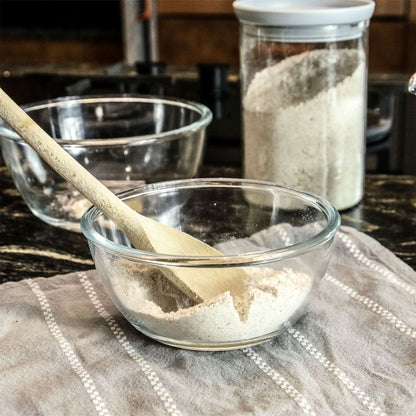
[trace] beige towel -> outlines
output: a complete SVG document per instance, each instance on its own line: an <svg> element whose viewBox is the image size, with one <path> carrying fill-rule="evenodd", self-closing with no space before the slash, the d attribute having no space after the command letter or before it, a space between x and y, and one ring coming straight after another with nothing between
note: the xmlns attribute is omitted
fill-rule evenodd
<svg viewBox="0 0 416 416"><path fill-rule="evenodd" d="M258 346L227 352L195 352L171 348L150 340L131 327L115 308L97 278L95 270L0 285L0 415L238 415L388 415L403 416L416 414L416 273L373 239L350 228L340 227L328 271L303 318L278 338Z"/></svg>

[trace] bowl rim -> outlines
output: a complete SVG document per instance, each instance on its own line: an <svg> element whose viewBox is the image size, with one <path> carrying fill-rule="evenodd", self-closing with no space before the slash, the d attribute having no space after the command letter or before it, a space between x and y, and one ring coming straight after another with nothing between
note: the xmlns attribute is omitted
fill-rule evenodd
<svg viewBox="0 0 416 416"><path fill-rule="evenodd" d="M78 95L61 96L56 98L29 103L22 105L21 108L30 116L32 111L57 107L62 104L66 105L71 104L87 104L95 102L99 103L113 102L156 103L185 108L194 111L200 115L199 119L185 126L165 132L137 136L100 139L100 138L76 140L72 140L57 138L53 139L63 147L76 147L81 146L98 147L111 147L117 145L150 144L156 142L161 142L174 140L179 136L197 131L207 126L212 120L212 112L208 107L201 103L179 98L167 96L145 95L125 93L119 94L99 94L82 96ZM0 137L19 142L25 143L18 134L8 127L5 123L0 120ZM8 131L7 137L3 135L6 128Z"/></svg>
<svg viewBox="0 0 416 416"><path fill-rule="evenodd" d="M247 253L236 255L212 256L184 256L150 252L128 247L114 242L99 234L92 226L93 221L102 214L101 210L94 206L90 207L81 218L81 231L90 243L96 246L101 247L113 254L123 258L143 263L161 266L178 267L239 267L257 264L264 264L294 257L307 252L333 239L340 225L340 216L336 208L325 199L305 191L270 182L256 180L236 178L194 178L160 182L141 186L117 194L122 200L152 192L171 190L178 187L183 188L209 187L213 186L222 187L232 187L237 186L241 188L271 188L287 195L292 195L310 203L317 208L326 216L327 222L326 226L320 231L307 240L281 248L251 253Z"/></svg>

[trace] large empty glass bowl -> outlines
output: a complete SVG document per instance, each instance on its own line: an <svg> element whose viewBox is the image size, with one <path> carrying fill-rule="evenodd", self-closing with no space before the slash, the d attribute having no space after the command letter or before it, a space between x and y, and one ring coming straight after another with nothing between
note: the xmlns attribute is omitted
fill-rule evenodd
<svg viewBox="0 0 416 416"><path fill-rule="evenodd" d="M98 274L112 300L131 324L144 334L165 344L189 349L220 350L239 348L265 341L275 336L300 317L320 279L324 276L331 251L332 242L340 221L338 212L326 201L313 195L264 182L236 179L195 179L160 183L137 188L120 194L121 198L132 207L146 216L183 231L216 248L223 254L209 257L176 255L143 251L133 248L122 231L97 208L91 208L81 219L81 229L88 240ZM243 276L242 292L232 295L227 291L202 302L196 302L188 297L183 289L172 283L171 274L184 269L203 280L201 284L210 285L210 272L223 273L232 268Z"/></svg>
<svg viewBox="0 0 416 416"><path fill-rule="evenodd" d="M201 104L176 99L126 95L107 95L103 96L66 97L24 106L25 111L70 154L108 187L117 192L142 182L153 182L197 176L202 161L205 141L205 130L212 117L210 110ZM82 215L91 204L42 160L38 154L4 123L0 123L0 138L3 156L17 188L33 213L49 224L72 230L79 231L79 221Z"/></svg>

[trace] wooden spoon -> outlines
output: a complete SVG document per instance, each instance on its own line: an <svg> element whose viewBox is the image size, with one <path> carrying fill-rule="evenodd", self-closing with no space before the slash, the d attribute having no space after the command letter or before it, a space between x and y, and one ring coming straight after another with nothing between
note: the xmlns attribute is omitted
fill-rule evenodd
<svg viewBox="0 0 416 416"><path fill-rule="evenodd" d="M119 227L137 249L166 254L186 256L222 256L220 252L190 235L146 217L135 211L122 201L83 167L22 110L4 91L0 88L0 116L6 122L60 175L70 183ZM167 278L185 294L197 303L210 299L229 290L233 297L242 293L245 274L241 268L211 268L201 269L178 267L167 268L163 266L163 271Z"/></svg>

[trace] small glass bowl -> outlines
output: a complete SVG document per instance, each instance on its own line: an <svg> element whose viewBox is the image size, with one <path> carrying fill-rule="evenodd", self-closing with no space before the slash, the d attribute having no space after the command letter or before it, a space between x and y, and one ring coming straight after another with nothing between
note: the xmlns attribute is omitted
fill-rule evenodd
<svg viewBox="0 0 416 416"><path fill-rule="evenodd" d="M266 341L277 335L301 316L316 286L325 273L334 237L340 223L339 214L331 204L319 197L271 183L250 180L210 178L164 182L137 188L120 194L120 198L144 215L183 231L220 250L224 256L199 257L195 256L184 257L165 253L146 252L133 248L122 231L96 207L89 209L81 219L81 229L88 241L98 274L112 300L128 321L142 333L162 343L181 348L200 350L223 350L240 348ZM202 269L216 269L238 268L246 279L242 296L233 298L228 291L206 302L195 304L165 277L164 270L176 271L180 268L192 269L197 277ZM205 273L202 277L209 283Z"/></svg>
<svg viewBox="0 0 416 416"><path fill-rule="evenodd" d="M24 110L70 154L96 177L116 193L142 183L196 177L202 164L205 141L205 131L212 118L210 110L203 105L178 99L120 94L76 97L65 97L23 106ZM49 224L74 231L80 231L80 217L92 205L42 160L38 154L5 124L0 122L0 140L4 159L18 190L34 215Z"/></svg>

